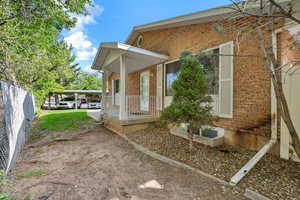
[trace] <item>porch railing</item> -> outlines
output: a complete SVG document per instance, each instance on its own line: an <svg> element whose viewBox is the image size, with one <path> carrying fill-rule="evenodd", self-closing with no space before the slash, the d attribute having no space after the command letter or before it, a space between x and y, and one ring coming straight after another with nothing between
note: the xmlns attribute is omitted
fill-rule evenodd
<svg viewBox="0 0 300 200"><path fill-rule="evenodd" d="M126 96L126 103L125 108L127 120L131 120L149 118L158 118L160 115L160 106L158 105L161 105L160 98L155 97L157 96L142 97L139 95L129 95L131 96ZM112 96L107 96L102 99L104 107L103 106L104 113L105 113L110 116L117 117L118 119L119 115L120 107L119 105ZM212 104L213 110L212 108L212 112L215 116L219 114L219 100L218 95L212 95L213 100Z"/></svg>
<svg viewBox="0 0 300 200"><path fill-rule="evenodd" d="M126 116L128 120L132 120L150 118L156 118L160 116L160 113L158 105L161 103L159 99L155 96L153 96L143 97L139 95L129 95L131 96L126 96L126 104L125 106ZM104 113L105 113L110 116L117 117L119 116L120 106L116 104L113 97L111 96L107 96L103 98L103 102L104 108L103 106Z"/></svg>
<svg viewBox="0 0 300 200"><path fill-rule="evenodd" d="M131 96L126 96L126 111L128 119L150 118L155 118L159 117L160 113L159 109L158 111L158 106L160 102L158 102L158 98L155 96L144 97L137 95L133 95Z"/></svg>

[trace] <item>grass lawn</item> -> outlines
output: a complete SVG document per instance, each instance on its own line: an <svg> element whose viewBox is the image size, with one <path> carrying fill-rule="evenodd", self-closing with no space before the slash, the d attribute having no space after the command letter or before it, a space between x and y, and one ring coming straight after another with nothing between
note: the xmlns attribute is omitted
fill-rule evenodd
<svg viewBox="0 0 300 200"><path fill-rule="evenodd" d="M38 127L42 129L46 129L50 131L62 131L75 130L80 128L82 124L83 124L93 119L87 115L87 110L52 110L42 113L40 116L40 122L38 126Z"/></svg>

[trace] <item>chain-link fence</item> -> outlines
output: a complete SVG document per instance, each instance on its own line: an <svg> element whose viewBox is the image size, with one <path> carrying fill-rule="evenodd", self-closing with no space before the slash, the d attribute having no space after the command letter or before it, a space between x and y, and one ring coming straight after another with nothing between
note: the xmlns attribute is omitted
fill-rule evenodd
<svg viewBox="0 0 300 200"><path fill-rule="evenodd" d="M25 143L30 127L35 115L35 109L34 98L32 94L20 88L11 85L4 82L0 82L0 147L0 166L7 174L17 160L22 148Z"/></svg>
<svg viewBox="0 0 300 200"><path fill-rule="evenodd" d="M0 86L0 166L1 164L0 168L5 169L6 169L8 156L9 154L9 143L7 135L5 131L5 127L4 112L3 94Z"/></svg>

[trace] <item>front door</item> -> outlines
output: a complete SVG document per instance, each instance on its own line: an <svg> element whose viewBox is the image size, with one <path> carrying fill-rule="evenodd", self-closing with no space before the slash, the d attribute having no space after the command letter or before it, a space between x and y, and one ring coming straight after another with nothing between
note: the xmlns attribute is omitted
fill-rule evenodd
<svg viewBox="0 0 300 200"><path fill-rule="evenodd" d="M140 75L140 109L143 111L149 111L149 88L150 76L150 72L148 71L144 72L143 71Z"/></svg>

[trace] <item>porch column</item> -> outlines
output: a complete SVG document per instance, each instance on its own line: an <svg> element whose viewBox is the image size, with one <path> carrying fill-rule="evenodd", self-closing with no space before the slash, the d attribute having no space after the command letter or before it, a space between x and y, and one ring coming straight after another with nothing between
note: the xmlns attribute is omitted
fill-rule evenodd
<svg viewBox="0 0 300 200"><path fill-rule="evenodd" d="M107 87L106 89L107 85L107 71L105 70L103 70L102 77L102 97L101 104L102 104L101 106L103 111L106 111L106 95Z"/></svg>
<svg viewBox="0 0 300 200"><path fill-rule="evenodd" d="M75 108L77 111L78 107L78 95L79 94L75 93Z"/></svg>
<svg viewBox="0 0 300 200"><path fill-rule="evenodd" d="M125 120L127 119L126 106L126 74L127 74L125 62L125 58L122 54L120 57L120 93L119 91L120 97L120 105L119 116L119 120Z"/></svg>

